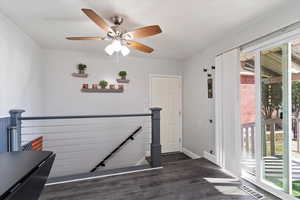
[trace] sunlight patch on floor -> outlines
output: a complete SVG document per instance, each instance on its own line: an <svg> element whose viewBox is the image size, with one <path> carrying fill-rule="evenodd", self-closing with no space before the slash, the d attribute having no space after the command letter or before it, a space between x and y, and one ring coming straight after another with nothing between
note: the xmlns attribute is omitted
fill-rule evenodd
<svg viewBox="0 0 300 200"><path fill-rule="evenodd" d="M214 186L216 190L217 190L221 193L225 195L229 195L233 196L231 195L245 196L249 196L248 194L239 188L239 186Z"/></svg>
<svg viewBox="0 0 300 200"><path fill-rule="evenodd" d="M225 183L223 184L230 183L239 183L239 179L233 178L232 179L228 178L203 178L210 183L214 184L217 183Z"/></svg>

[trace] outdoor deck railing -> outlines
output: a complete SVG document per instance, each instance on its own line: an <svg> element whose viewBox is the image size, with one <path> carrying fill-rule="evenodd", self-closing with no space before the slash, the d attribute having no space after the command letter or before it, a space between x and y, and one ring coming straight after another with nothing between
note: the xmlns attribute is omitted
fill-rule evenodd
<svg viewBox="0 0 300 200"><path fill-rule="evenodd" d="M242 142L242 148L244 148L246 152L251 153L253 156L255 152L255 143L254 145L255 139L255 122L251 122L253 123L248 123L242 124L241 129L242 138L241 136ZM281 126L281 124L282 120L279 118L275 119L269 119L265 120L265 130L269 132L270 150L271 155L275 155L275 144L276 146L275 137L276 129ZM264 139L267 140L267 138Z"/></svg>
<svg viewBox="0 0 300 200"><path fill-rule="evenodd" d="M241 140L242 149L245 148L246 152L254 155L255 151L254 138L255 128L255 124L254 122L252 123L248 123L242 124L241 130L242 138L241 136L242 142Z"/></svg>
<svg viewBox="0 0 300 200"><path fill-rule="evenodd" d="M268 134L264 139L263 143L267 143L267 140L270 145L269 147L270 155L276 155L276 134L278 140L278 136L277 133L282 132L282 119L278 118L275 119L268 119L264 121L265 125L264 123L265 131L269 133ZM241 130L242 148L244 148L246 152L250 152L254 155L254 146L255 128L255 124L254 122L252 123L246 123L241 125ZM300 149L300 135L299 137L300 131L300 119L298 118L294 118L293 117L292 122L293 140L297 141L297 150L299 153ZM264 155L268 154L267 153L265 148L265 150Z"/></svg>
<svg viewBox="0 0 300 200"><path fill-rule="evenodd" d="M276 133L277 129L282 129L282 119L278 118L274 119L269 119L265 120L265 130L268 131L269 131L270 135L269 139L270 143L270 154L271 156L276 155ZM265 150L264 155L267 155L267 152L266 147L264 148ZM265 145L266 145L266 142L264 142L262 143ZM265 141L268 139L266 138L265 138Z"/></svg>

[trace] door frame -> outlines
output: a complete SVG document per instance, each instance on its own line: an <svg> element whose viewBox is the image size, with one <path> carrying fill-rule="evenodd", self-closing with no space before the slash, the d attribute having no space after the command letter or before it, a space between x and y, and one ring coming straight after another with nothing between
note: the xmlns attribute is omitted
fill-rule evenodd
<svg viewBox="0 0 300 200"><path fill-rule="evenodd" d="M155 78L174 78L179 80L179 110L180 114L179 121L179 151L182 152L183 150L183 145L182 128L183 127L182 120L182 84L182 76L180 75L172 75L154 74L149 74L149 107L153 106L152 105L152 92L151 94L152 88L152 79Z"/></svg>

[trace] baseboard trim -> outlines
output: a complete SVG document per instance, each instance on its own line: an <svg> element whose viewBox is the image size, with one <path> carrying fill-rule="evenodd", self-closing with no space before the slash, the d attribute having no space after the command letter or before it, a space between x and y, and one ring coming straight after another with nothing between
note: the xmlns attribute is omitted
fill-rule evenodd
<svg viewBox="0 0 300 200"><path fill-rule="evenodd" d="M90 180L103 178L116 176L129 174L142 172L156 170L164 168L162 167L158 167L154 168L150 168L135 170L123 172L118 173L114 173L105 175L93 176L82 178L77 178L69 180L53 182L49 183L46 183L45 186L48 186L61 184L75 182Z"/></svg>
<svg viewBox="0 0 300 200"><path fill-rule="evenodd" d="M206 151L204 151L203 154L205 159L206 159L217 165L219 165L217 163L216 156L211 154Z"/></svg>
<svg viewBox="0 0 300 200"><path fill-rule="evenodd" d="M202 157L193 152L183 147L182 150L183 153L193 159L198 159Z"/></svg>

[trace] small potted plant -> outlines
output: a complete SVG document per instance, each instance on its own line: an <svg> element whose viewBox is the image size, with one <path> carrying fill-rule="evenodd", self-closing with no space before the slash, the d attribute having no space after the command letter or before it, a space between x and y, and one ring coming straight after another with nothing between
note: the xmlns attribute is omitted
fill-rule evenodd
<svg viewBox="0 0 300 200"><path fill-rule="evenodd" d="M115 89L115 85L114 84L110 84L109 87L111 89Z"/></svg>
<svg viewBox="0 0 300 200"><path fill-rule="evenodd" d="M105 89L107 87L108 83L107 81L103 80L102 79L99 83L100 87L103 89Z"/></svg>
<svg viewBox="0 0 300 200"><path fill-rule="evenodd" d="M92 88L95 89L97 89L98 88L98 84L92 84Z"/></svg>
<svg viewBox="0 0 300 200"><path fill-rule="evenodd" d="M87 67L87 65L80 63L80 65L79 63L77 67L78 67L79 74L85 74L85 71Z"/></svg>
<svg viewBox="0 0 300 200"><path fill-rule="evenodd" d="M87 84L82 84L82 88L84 89L88 89L89 87L89 85Z"/></svg>
<svg viewBox="0 0 300 200"><path fill-rule="evenodd" d="M120 70L119 75L121 78L121 80L126 80L127 72L125 71L121 71Z"/></svg>

